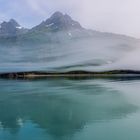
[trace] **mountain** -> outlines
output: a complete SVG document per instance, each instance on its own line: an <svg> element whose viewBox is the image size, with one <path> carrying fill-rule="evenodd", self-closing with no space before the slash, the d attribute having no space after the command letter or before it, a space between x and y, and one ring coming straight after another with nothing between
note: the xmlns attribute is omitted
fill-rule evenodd
<svg viewBox="0 0 140 140"><path fill-rule="evenodd" d="M62 12L55 12L51 17L46 20L42 22L38 25L29 30L29 32L23 37L30 39L31 37L31 39L35 38L37 40L42 40L51 41L55 42L56 40L58 41L62 41L72 39L76 39L91 38L110 38L123 39L127 40L127 39L131 40L135 39L135 38L124 35L115 34L113 33L103 32L92 30L87 29L81 26L80 23L72 19L69 15L61 13Z"/></svg>
<svg viewBox="0 0 140 140"><path fill-rule="evenodd" d="M46 29L50 31L56 31L69 30L78 29L82 29L81 25L76 21L73 20L70 16L66 14L62 14L61 12L55 12L50 18L45 21L44 21L40 24L32 29L33 30L41 30Z"/></svg>
<svg viewBox="0 0 140 140"><path fill-rule="evenodd" d="M66 71L85 70L87 71L111 69L114 68L118 70L120 65L124 66L120 68L125 68L126 62L119 63L126 60L124 58L126 55L128 62L130 61L129 54L139 48L140 44L140 40L128 36L111 33L106 33L87 29L83 27L76 21L72 19L69 15L58 12L56 12L49 18L31 29L27 30L19 25L15 20L11 20L7 22L3 22L1 25L0 34L0 72L10 71L39 71Z"/></svg>
<svg viewBox="0 0 140 140"><path fill-rule="evenodd" d="M7 22L4 21L4 22L0 24L0 40L2 43L1 39L1 37L3 41L3 37L8 37L8 39L11 38L16 37L16 41L21 43L21 45L23 41L25 44L27 40L27 44L28 42L35 43L48 43L53 42L51 43L59 42L63 42L68 40L79 39L85 39L104 38L109 38L125 40L135 40L137 39L128 36L115 34L111 33L106 33L93 30L89 30L82 27L79 22L76 21L72 19L69 15L61 13L62 12L55 12L51 17L44 21L39 24L31 29L26 29L22 27L13 19L12 19Z"/></svg>
<svg viewBox="0 0 140 140"><path fill-rule="evenodd" d="M24 28L19 25L16 21L17 20L11 19L7 22L5 21L0 24L0 37L15 37L16 36L27 32L27 29Z"/></svg>

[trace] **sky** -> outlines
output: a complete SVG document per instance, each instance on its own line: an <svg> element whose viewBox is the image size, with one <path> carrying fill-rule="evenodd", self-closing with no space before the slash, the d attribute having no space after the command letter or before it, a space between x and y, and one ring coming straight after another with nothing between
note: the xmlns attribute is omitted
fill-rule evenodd
<svg viewBox="0 0 140 140"><path fill-rule="evenodd" d="M4 20L8 20L12 18L16 19L22 26L30 28L38 24L43 20L44 20L48 18L56 11L58 11L69 14L73 19L79 21L83 27L87 28L101 31L106 32L111 32L115 33L124 34L135 37L140 38L140 32L139 28L140 24L140 0L0 0L0 23Z"/></svg>

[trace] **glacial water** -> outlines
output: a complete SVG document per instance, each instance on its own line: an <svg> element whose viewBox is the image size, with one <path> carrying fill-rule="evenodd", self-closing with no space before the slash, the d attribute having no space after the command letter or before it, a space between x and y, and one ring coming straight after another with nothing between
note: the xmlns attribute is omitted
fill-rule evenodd
<svg viewBox="0 0 140 140"><path fill-rule="evenodd" d="M140 80L135 78L118 78L112 79L71 79L73 78L65 79L67 78L59 79L21 80L11 80L1 79L0 82L0 140L139 140L140 136L139 129L140 131Z"/></svg>

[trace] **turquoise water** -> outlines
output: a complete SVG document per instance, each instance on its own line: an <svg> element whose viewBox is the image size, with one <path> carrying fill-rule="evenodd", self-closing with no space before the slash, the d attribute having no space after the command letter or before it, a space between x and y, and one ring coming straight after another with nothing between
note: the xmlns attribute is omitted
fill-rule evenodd
<svg viewBox="0 0 140 140"><path fill-rule="evenodd" d="M121 79L116 79L55 79L33 80L0 80L0 140L140 140L140 135L139 131L140 129L140 79Z"/></svg>

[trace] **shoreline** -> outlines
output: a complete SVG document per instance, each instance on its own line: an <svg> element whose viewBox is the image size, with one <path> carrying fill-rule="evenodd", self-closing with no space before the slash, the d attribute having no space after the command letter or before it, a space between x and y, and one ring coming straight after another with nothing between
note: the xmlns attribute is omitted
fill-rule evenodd
<svg viewBox="0 0 140 140"><path fill-rule="evenodd" d="M4 73L0 73L0 78L15 79L26 79L24 78L28 79L41 78L45 78L50 77L48 78L55 77L140 77L140 71L126 70L114 70L110 71L96 72L81 71L77 71L63 72L42 72L37 71L21 72L14 72Z"/></svg>

